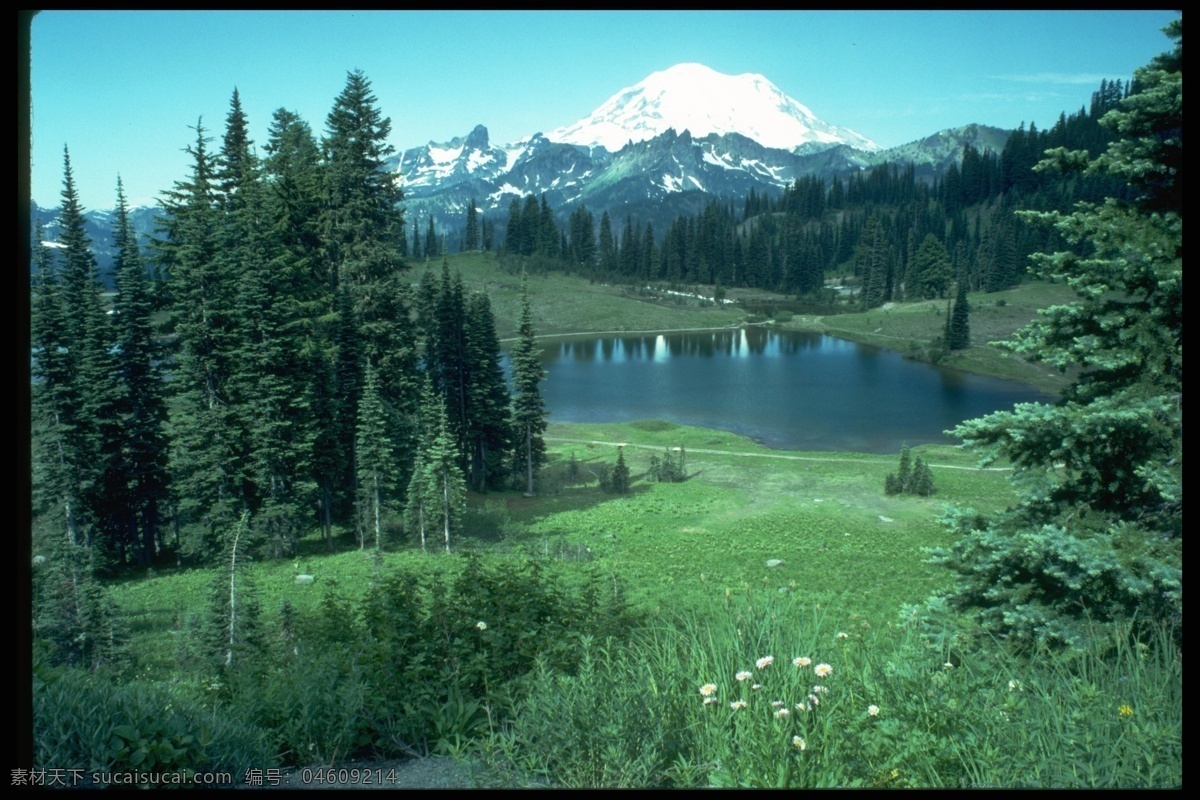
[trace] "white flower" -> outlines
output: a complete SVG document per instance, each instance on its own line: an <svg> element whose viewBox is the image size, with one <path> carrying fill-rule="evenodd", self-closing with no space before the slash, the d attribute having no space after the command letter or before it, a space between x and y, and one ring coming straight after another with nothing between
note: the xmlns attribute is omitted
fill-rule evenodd
<svg viewBox="0 0 1200 800"><path fill-rule="evenodd" d="M761 689L761 684L753 684L751 688L756 691L760 689Z"/></svg>
<svg viewBox="0 0 1200 800"><path fill-rule="evenodd" d="M948 661L943 665L945 669L951 669L954 667L953 663L952 663Z"/></svg>
<svg viewBox="0 0 1200 800"><path fill-rule="evenodd" d="M811 694L807 697L813 707L819 706L819 698Z"/></svg>
<svg viewBox="0 0 1200 800"><path fill-rule="evenodd" d="M752 677L752 673L748 671L740 671L736 673L735 677L739 682L743 682L748 679Z"/></svg>
<svg viewBox="0 0 1200 800"><path fill-rule="evenodd" d="M789 710L786 708L778 708L774 713L775 718L787 718L789 715Z"/></svg>
<svg viewBox="0 0 1200 800"><path fill-rule="evenodd" d="M756 661L756 665L757 669L762 670L771 665L774 660L773 656L767 656L760 658Z"/></svg>
<svg viewBox="0 0 1200 800"><path fill-rule="evenodd" d="M718 688L713 684L709 683L702 686L699 691L701 695L705 697L709 697L715 694Z"/></svg>
<svg viewBox="0 0 1200 800"><path fill-rule="evenodd" d="M873 704L868 707L867 711L869 716L878 716L879 712L879 707Z"/></svg>
<svg viewBox="0 0 1200 800"><path fill-rule="evenodd" d="M847 633L843 632L838 632L835 637L837 639L845 639L849 638Z"/></svg>
<svg viewBox="0 0 1200 800"><path fill-rule="evenodd" d="M798 668L802 668L807 666L811 664L811 659L807 657L798 657L792 660L793 665Z"/></svg>
<svg viewBox="0 0 1200 800"><path fill-rule="evenodd" d="M814 694L822 694L828 692L828 688L820 685L815 685L812 690Z"/></svg>
<svg viewBox="0 0 1200 800"><path fill-rule="evenodd" d="M1015 691L1022 690L1021 682L1014 680L1010 680L1008 685L1010 691Z"/></svg>
<svg viewBox="0 0 1200 800"><path fill-rule="evenodd" d="M488 628L486 622L482 621L478 621L475 626L478 630L482 631Z"/></svg>
<svg viewBox="0 0 1200 800"><path fill-rule="evenodd" d="M797 703L795 707L798 711L805 712L809 710L808 706L803 703Z"/></svg>
<svg viewBox="0 0 1200 800"><path fill-rule="evenodd" d="M792 741L794 746L798 748L802 751L806 750L806 742L798 735L793 737Z"/></svg>
<svg viewBox="0 0 1200 800"><path fill-rule="evenodd" d="M737 710L746 708L748 704L743 700L739 700L737 701L731 702L730 706L732 710Z"/></svg>
<svg viewBox="0 0 1200 800"><path fill-rule="evenodd" d="M814 669L816 676L820 678L824 678L832 674L832 667L828 664L823 663L817 665Z"/></svg>
<svg viewBox="0 0 1200 800"><path fill-rule="evenodd" d="M780 708L787 704L782 701L778 700L776 701L772 701L771 705L775 708Z"/></svg>
<svg viewBox="0 0 1200 800"><path fill-rule="evenodd" d="M715 703L720 701L715 697L705 697L703 703L707 705Z"/></svg>

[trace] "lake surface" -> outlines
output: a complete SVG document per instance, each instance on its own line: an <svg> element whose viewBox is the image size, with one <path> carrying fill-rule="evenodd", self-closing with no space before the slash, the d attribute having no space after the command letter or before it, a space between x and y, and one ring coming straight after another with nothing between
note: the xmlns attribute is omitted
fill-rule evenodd
<svg viewBox="0 0 1200 800"><path fill-rule="evenodd" d="M1024 402L1053 400L1023 384L969 374L906 359L895 352L818 334L752 327L734 330L539 340L547 376L541 387L552 420L568 422L610 422L653 419L736 432L778 449L897 453L903 444L954 442L942 432L966 420Z"/></svg>

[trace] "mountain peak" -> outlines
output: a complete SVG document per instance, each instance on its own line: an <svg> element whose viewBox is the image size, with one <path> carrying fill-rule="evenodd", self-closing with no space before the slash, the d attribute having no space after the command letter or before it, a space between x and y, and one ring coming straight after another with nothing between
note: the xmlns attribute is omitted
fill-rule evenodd
<svg viewBox="0 0 1200 800"><path fill-rule="evenodd" d="M873 142L852 131L835 127L820 120L807 108L785 94L762 75L750 73L734 76L722 74L702 64L687 62L653 73L641 82L614 95L590 115L570 126L560 128L549 135L551 140L590 147L602 146L614 153L630 141L637 142L652 138L672 128L680 132L686 130L697 137L715 134L738 133L768 147L788 149L808 143L845 144L864 150L880 149Z"/></svg>

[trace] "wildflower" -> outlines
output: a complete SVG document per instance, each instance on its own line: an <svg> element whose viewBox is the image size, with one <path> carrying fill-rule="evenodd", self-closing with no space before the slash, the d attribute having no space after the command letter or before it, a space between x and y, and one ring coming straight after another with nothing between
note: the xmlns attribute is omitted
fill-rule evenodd
<svg viewBox="0 0 1200 800"><path fill-rule="evenodd" d="M1133 716L1133 709L1127 704L1122 704L1119 708L1119 716L1123 718L1128 718Z"/></svg>
<svg viewBox="0 0 1200 800"><path fill-rule="evenodd" d="M772 664L774 660L773 656L766 656L761 658L756 661L756 668L760 670L764 669Z"/></svg>
<svg viewBox="0 0 1200 800"><path fill-rule="evenodd" d="M952 662L948 661L943 665L945 669L951 669L955 666Z"/></svg>
<svg viewBox="0 0 1200 800"><path fill-rule="evenodd" d="M774 716L779 719L787 718L789 715L789 710L786 708L779 708L774 712Z"/></svg>
<svg viewBox="0 0 1200 800"><path fill-rule="evenodd" d="M867 711L869 716L878 716L879 712L879 707L873 704L869 705Z"/></svg>
<svg viewBox="0 0 1200 800"><path fill-rule="evenodd" d="M814 669L816 676L820 678L825 678L832 674L832 668L829 664L818 664Z"/></svg>
<svg viewBox="0 0 1200 800"><path fill-rule="evenodd" d="M811 703L813 707L819 706L819 698L812 694L808 695L808 699Z"/></svg>
<svg viewBox="0 0 1200 800"><path fill-rule="evenodd" d="M843 632L838 632L835 638L840 640L841 639L845 639L849 638L847 633Z"/></svg>
<svg viewBox="0 0 1200 800"><path fill-rule="evenodd" d="M820 685L813 686L812 692L815 694L822 694L828 692L828 688Z"/></svg>
<svg viewBox="0 0 1200 800"><path fill-rule="evenodd" d="M794 746L798 748L802 751L806 750L806 745L805 741L798 735L793 737L792 741Z"/></svg>
<svg viewBox="0 0 1200 800"><path fill-rule="evenodd" d="M1008 686L1010 691L1015 691L1022 690L1021 682L1013 680L1009 680Z"/></svg>
<svg viewBox="0 0 1200 800"><path fill-rule="evenodd" d="M756 691L760 689L761 689L761 684L753 684L751 688Z"/></svg>
<svg viewBox="0 0 1200 800"><path fill-rule="evenodd" d="M719 702L717 698L713 697L705 697L703 703L707 705Z"/></svg>
<svg viewBox="0 0 1200 800"><path fill-rule="evenodd" d="M736 673L735 677L739 682L743 682L748 679L752 677L752 673L748 671L740 671Z"/></svg>
<svg viewBox="0 0 1200 800"><path fill-rule="evenodd" d="M747 702L743 700L739 700L730 703L730 708L735 711L741 709L747 708Z"/></svg>
<svg viewBox="0 0 1200 800"><path fill-rule="evenodd" d="M782 701L778 700L771 703L772 707L777 709L782 707L787 704Z"/></svg>
<svg viewBox="0 0 1200 800"><path fill-rule="evenodd" d="M797 657L792 662L795 667L799 668L803 668L811 664L811 659L807 657Z"/></svg>
<svg viewBox="0 0 1200 800"><path fill-rule="evenodd" d="M715 694L718 688L713 684L709 683L702 686L699 691L703 697L709 697Z"/></svg>
<svg viewBox="0 0 1200 800"><path fill-rule="evenodd" d="M797 703L795 707L797 711L807 712L809 709L807 705L803 703Z"/></svg>
<svg viewBox="0 0 1200 800"><path fill-rule="evenodd" d="M488 626L487 626L486 622L482 621L478 621L475 626L478 630L482 631L486 630Z"/></svg>

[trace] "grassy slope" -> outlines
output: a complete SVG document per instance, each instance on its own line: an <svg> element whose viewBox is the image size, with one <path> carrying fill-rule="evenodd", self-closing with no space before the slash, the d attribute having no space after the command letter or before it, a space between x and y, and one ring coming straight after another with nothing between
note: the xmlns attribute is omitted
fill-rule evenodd
<svg viewBox="0 0 1200 800"><path fill-rule="evenodd" d="M922 561L921 548L947 543L936 516L945 500L986 510L1004 504L1010 491L1002 473L975 470L972 457L949 446L917 449L934 467L939 492L934 498L888 497L881 492L885 475L896 468L896 457L775 451L733 434L652 421L602 425L552 423L548 432L551 460L541 497L529 499L510 492L470 497L466 545L497 552L533 552L568 560L593 560L626 576L633 600L649 608L680 609L715 593L756 582L779 587L793 582L809 596L880 624L894 617L898 603L919 601L947 577ZM741 323L743 312L689 301L653 301L629 295L622 287L594 284L577 277L554 274L529 278L540 334L717 327ZM184 635L206 604L214 573L194 569L114 582L115 598L130 615L138 650L148 664L170 668L174 637ZM298 563L267 561L253 566L264 613L274 615L285 597L301 610L314 608L331 583L352 598L370 585L378 568L370 554L352 550L349 535L339 544L343 551L327 556L314 533ZM815 329L891 347L940 334L944 303L901 304L891 310L829 317L796 317L783 327ZM492 253L451 256L451 269L461 271L467 289L488 291L501 337L515 333L521 277L501 269ZM1032 317L1034 308L1062 298L1062 288L1033 284L1005 294L1006 306L997 306L993 294L971 298L973 339L1001 338ZM601 494L590 472L601 462L614 463L616 442L630 443L626 456L636 482L630 497ZM651 456L660 447L687 447L689 482L654 486L643 479ZM385 554L381 566L419 562L425 570L447 568L447 560L408 551ZM948 362L965 367L1002 359L993 348L976 347ZM567 486L564 466L574 453L588 482ZM314 586L295 585L295 569L319 576ZM1035 372L1006 373L1006 377L1036 378ZM782 559L782 566L767 568L767 559Z"/></svg>

